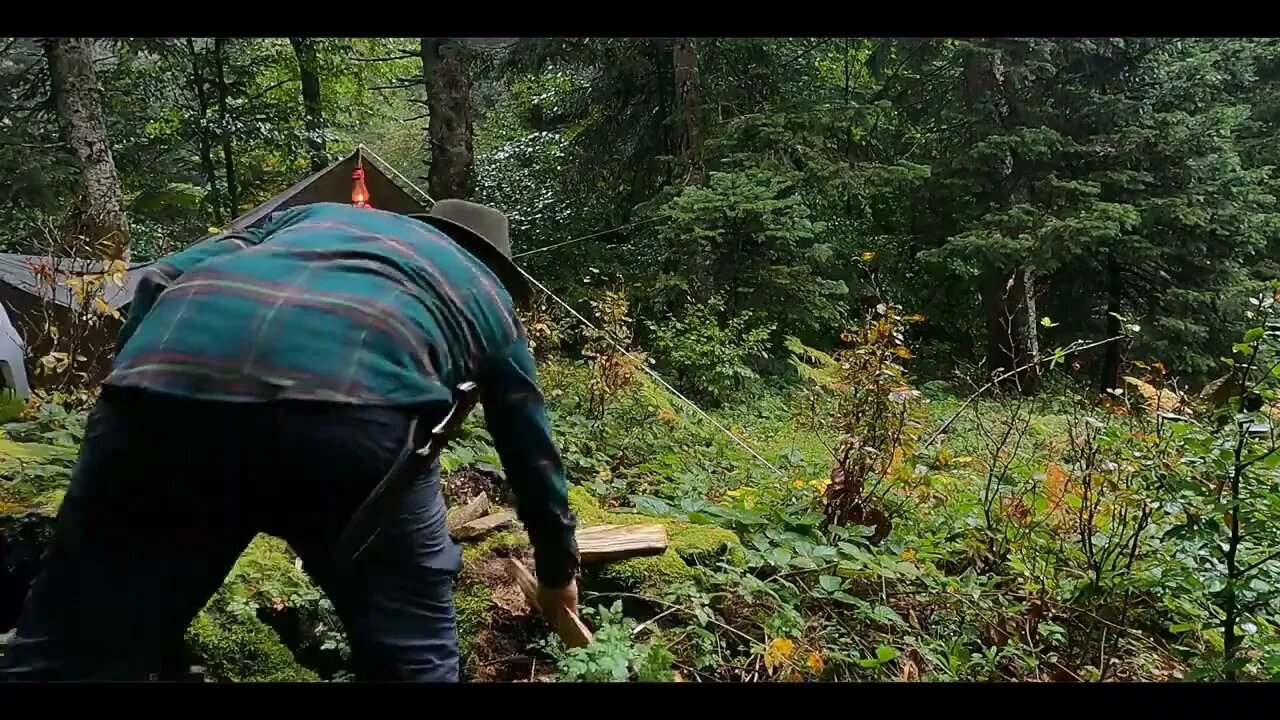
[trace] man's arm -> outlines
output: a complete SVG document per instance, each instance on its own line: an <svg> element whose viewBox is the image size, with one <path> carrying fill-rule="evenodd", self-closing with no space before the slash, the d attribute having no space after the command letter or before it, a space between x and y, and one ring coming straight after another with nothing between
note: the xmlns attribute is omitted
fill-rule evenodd
<svg viewBox="0 0 1280 720"><path fill-rule="evenodd" d="M574 535L576 520L568 506L567 489L560 453L554 444L541 390L537 382L535 364L526 342L522 337L507 355L496 360L482 376L480 384L486 425L494 441L507 478L516 496L517 513L533 544L538 581L545 588L563 588L571 583L578 565L577 549Z"/></svg>

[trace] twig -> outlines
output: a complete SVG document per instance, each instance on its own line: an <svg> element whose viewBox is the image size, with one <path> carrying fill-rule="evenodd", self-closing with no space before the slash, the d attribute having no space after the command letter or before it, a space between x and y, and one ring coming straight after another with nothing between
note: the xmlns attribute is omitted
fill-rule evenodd
<svg viewBox="0 0 1280 720"><path fill-rule="evenodd" d="M1239 577L1243 578L1247 574L1261 566L1279 557L1280 557L1280 550L1277 550L1264 558L1248 566L1239 572Z"/></svg>
<svg viewBox="0 0 1280 720"><path fill-rule="evenodd" d="M389 62L417 58L421 56L417 53L404 50L401 55L371 58L357 57L349 58L355 62L372 63Z"/></svg>
<svg viewBox="0 0 1280 720"><path fill-rule="evenodd" d="M403 78L389 85L375 86L371 87L370 90L388 90L405 89L418 86L425 84L425 79L419 78Z"/></svg>
<svg viewBox="0 0 1280 720"><path fill-rule="evenodd" d="M655 623L662 618L684 608L678 607L672 607L637 625L632 631L632 636L637 635L645 628Z"/></svg>
<svg viewBox="0 0 1280 720"><path fill-rule="evenodd" d="M949 419L920 446L921 451L926 449L947 430L975 399L987 390L1004 380L1008 379L1034 366L1059 357L1056 352L1050 357L1037 357L1024 365L1007 372L993 379L981 387L966 399L953 416ZM1070 346L1061 352L1062 357L1080 352L1123 339L1128 336L1121 335L1075 347Z"/></svg>

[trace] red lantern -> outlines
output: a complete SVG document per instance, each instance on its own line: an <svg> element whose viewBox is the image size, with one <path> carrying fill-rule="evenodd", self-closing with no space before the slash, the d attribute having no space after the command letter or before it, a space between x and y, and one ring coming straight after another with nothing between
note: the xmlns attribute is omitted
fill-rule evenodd
<svg viewBox="0 0 1280 720"><path fill-rule="evenodd" d="M356 166L352 173L352 178L353 184L351 196L351 202L353 206L363 208L372 208L368 201L370 196L365 184L365 173L361 161L358 157Z"/></svg>

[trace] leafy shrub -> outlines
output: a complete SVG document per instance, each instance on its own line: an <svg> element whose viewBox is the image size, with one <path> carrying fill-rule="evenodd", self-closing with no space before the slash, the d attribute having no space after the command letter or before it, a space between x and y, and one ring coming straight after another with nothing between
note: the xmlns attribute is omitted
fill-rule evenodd
<svg viewBox="0 0 1280 720"><path fill-rule="evenodd" d="M719 295L715 295L703 303L690 303L681 316L670 316L662 323L649 323L648 327L653 337L653 345L664 366L673 370L678 383L689 392L702 399L721 402L729 398L731 392L741 389L744 381L757 377L750 365L751 361L768 358L768 342L775 326L752 326L752 312L743 312L722 323L721 317L725 311L724 299Z"/></svg>
<svg viewBox="0 0 1280 720"><path fill-rule="evenodd" d="M595 626L593 644L584 648L564 648L556 638L545 646L556 660L558 675L562 680L593 682L622 682L632 679L644 682L669 681L673 679L672 663L675 657L657 640L640 643L633 642L633 633L637 623L623 614L621 600L608 607L583 607L583 615Z"/></svg>

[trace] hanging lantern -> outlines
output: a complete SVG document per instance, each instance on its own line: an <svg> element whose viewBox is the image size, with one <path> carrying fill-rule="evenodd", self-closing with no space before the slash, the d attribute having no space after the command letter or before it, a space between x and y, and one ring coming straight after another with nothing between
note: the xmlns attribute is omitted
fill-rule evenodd
<svg viewBox="0 0 1280 720"><path fill-rule="evenodd" d="M355 168L352 172L352 183L351 202L353 206L363 208L373 208L369 201L369 193L365 184L365 172L362 166L362 160L357 157L357 163Z"/></svg>

